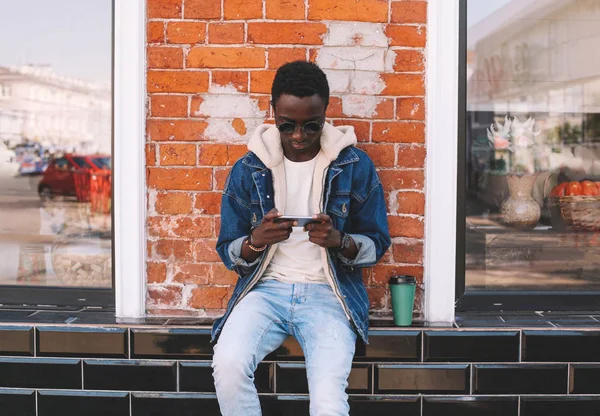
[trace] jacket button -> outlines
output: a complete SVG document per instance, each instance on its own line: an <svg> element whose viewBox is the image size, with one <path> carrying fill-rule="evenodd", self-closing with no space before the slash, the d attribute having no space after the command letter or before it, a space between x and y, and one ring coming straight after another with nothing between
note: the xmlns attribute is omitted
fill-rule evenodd
<svg viewBox="0 0 600 416"><path fill-rule="evenodd" d="M269 194L268 196L267 194L267 198L270 198Z"/></svg>

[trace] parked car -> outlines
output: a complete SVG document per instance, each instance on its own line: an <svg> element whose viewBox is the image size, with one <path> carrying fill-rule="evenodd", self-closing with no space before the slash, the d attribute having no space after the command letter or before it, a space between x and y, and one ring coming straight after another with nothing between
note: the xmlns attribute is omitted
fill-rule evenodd
<svg viewBox="0 0 600 416"><path fill-rule="evenodd" d="M111 170L111 157L107 155L91 155L65 154L64 156L51 160L43 175L38 187L38 192L41 198L50 198L57 195L68 196L76 196L75 175L92 171Z"/></svg>

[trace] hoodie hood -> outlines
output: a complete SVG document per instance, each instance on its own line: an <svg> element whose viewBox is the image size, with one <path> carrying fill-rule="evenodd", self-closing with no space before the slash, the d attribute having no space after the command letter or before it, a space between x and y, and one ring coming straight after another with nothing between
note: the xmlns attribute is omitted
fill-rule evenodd
<svg viewBox="0 0 600 416"><path fill-rule="evenodd" d="M258 126L248 143L248 149L254 153L263 162L267 168L271 169L283 162L284 156L283 149L281 144L280 133L276 126L267 124L263 124ZM343 126L335 127L328 123L324 123L323 129L320 140L321 152L329 162L335 160L343 149L356 144L357 140L353 126Z"/></svg>

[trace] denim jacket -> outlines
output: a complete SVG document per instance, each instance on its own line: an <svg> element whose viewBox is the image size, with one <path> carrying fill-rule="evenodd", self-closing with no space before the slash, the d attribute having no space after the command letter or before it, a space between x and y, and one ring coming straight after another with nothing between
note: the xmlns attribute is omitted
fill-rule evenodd
<svg viewBox="0 0 600 416"><path fill-rule="evenodd" d="M355 259L347 259L334 249L323 249L323 256L327 264L332 286L348 317L364 341L368 342L369 303L362 277L361 268L376 265L390 245L385 199L381 183L370 158L362 151L351 145L335 151L336 157L327 163L324 172L320 206L332 218L333 228L346 232L353 238L359 250ZM253 263L247 263L241 256L241 245L253 227L258 226L266 213L276 206L274 173L278 169L273 162L270 169L255 152L251 151L235 163L228 177L222 197L221 226L216 248L226 268L238 272L239 278L224 315L214 323L212 334L213 340L217 337L233 308L251 289L258 281L272 255L273 245L266 250ZM327 123L323 133L328 132L328 137L337 135L336 128ZM264 160L270 157L259 149ZM267 145L271 146L278 141L273 138ZM321 142L322 150L328 150L322 146L325 141L322 136ZM273 128L265 127L273 134ZM354 132L350 129L346 134Z"/></svg>

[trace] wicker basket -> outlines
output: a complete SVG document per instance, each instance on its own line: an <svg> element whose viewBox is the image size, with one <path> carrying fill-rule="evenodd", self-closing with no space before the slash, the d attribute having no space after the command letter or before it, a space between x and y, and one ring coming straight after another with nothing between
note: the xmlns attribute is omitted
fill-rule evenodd
<svg viewBox="0 0 600 416"><path fill-rule="evenodd" d="M548 198L549 205L553 226L558 229L566 229L580 231L600 231L600 196L564 196L560 197L552 197Z"/></svg>

